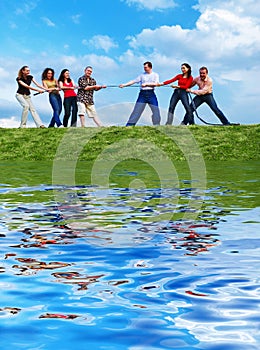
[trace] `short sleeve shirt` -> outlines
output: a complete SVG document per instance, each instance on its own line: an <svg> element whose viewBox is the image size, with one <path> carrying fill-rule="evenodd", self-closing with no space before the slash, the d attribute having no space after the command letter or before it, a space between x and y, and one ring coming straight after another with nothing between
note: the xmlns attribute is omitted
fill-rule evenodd
<svg viewBox="0 0 260 350"><path fill-rule="evenodd" d="M25 78L23 77L21 78L17 77L16 80L18 84L18 88L17 93L19 94L26 95L30 95L30 89L27 88L20 84L19 81L21 81L28 85L30 85L32 80L33 80L33 76L29 75Z"/></svg>
<svg viewBox="0 0 260 350"><path fill-rule="evenodd" d="M154 72L148 73L144 72L135 79L134 78L135 83L140 83L140 86L142 90L152 90L155 88L146 86L147 87L141 87L142 84L147 83L159 83L159 76L158 74Z"/></svg>
<svg viewBox="0 0 260 350"><path fill-rule="evenodd" d="M85 87L90 86L94 86L96 85L96 81L94 78L90 77L88 79L85 75L81 77L80 77L78 81L78 85L79 87L77 95L77 101L86 104L94 105L94 102L93 98L94 90L84 90ZM84 89L79 89L82 88Z"/></svg>

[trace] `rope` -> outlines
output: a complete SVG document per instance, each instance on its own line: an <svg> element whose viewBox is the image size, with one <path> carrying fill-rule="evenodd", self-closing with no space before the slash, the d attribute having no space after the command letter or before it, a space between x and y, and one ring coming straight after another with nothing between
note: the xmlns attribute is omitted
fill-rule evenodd
<svg viewBox="0 0 260 350"><path fill-rule="evenodd" d="M43 91L35 93L32 95L35 96L46 92L48 91Z"/></svg>
<svg viewBox="0 0 260 350"><path fill-rule="evenodd" d="M219 124L211 123L207 122L199 116L194 102L190 92L188 92L188 94L191 100L191 104L198 119L204 123L204 124L214 126L221 126L222 124L217 123Z"/></svg>
<svg viewBox="0 0 260 350"><path fill-rule="evenodd" d="M119 88L119 85L104 85L108 88ZM131 87L134 88L140 88L140 85L130 85L128 86L123 87L126 88ZM164 85L160 87L165 87L178 88L178 86L172 85ZM35 96L45 92L48 92L46 91L42 91L44 92L39 92L32 94ZM78 87L77 89L84 89L79 87ZM155 87L157 87L156 85Z"/></svg>

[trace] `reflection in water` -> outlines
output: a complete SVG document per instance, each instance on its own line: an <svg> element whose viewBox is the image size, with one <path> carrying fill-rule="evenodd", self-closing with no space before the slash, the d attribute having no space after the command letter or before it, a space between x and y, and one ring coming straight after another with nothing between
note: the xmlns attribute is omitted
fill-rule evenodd
<svg viewBox="0 0 260 350"><path fill-rule="evenodd" d="M5 339L0 341L1 348L27 349L40 348L46 349L75 347L101 349L258 349L260 340L257 332L258 318L256 305L259 299L259 236L257 229L259 209L236 208L234 204L222 205L221 199L232 198L233 203L240 202L242 191L214 185L201 196L189 187L182 189L169 189L163 201L160 189L140 189L118 188L107 190L85 186L70 188L54 188L65 193L66 199L60 203L49 201L39 203L32 201L39 191L49 193L52 188L42 186L25 190L16 188L15 192L20 194L31 193L31 201L3 201L0 208L1 222L0 240L1 244L0 253L2 257L0 286L2 291L0 314ZM182 220L182 214L192 209L186 200L195 195L202 204L195 220ZM164 213L173 213L172 220L164 220ZM28 329L33 329L28 338ZM82 334L83 325L86 329Z"/></svg>

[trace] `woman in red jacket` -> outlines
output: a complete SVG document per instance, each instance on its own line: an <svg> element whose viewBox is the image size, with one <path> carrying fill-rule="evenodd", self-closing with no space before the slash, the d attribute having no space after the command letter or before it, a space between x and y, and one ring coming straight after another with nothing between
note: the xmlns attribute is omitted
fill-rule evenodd
<svg viewBox="0 0 260 350"><path fill-rule="evenodd" d="M190 106L189 101L188 95L186 91L186 89L190 88L192 84L193 78L191 75L191 66L186 63L182 63L181 68L182 74L177 75L171 79L158 84L160 86L166 85L172 83L176 81L178 81L178 85L173 87L175 87L175 89L170 100L170 103L168 111L168 115L166 125L172 125L173 121L175 107L180 99L189 117L192 118L192 110Z"/></svg>

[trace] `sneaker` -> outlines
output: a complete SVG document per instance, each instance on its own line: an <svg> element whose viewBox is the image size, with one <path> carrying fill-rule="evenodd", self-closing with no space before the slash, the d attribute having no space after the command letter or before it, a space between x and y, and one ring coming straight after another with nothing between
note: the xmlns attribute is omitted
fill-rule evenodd
<svg viewBox="0 0 260 350"><path fill-rule="evenodd" d="M59 128L64 128L64 126L62 125L60 125Z"/></svg>
<svg viewBox="0 0 260 350"><path fill-rule="evenodd" d="M45 128L45 126L44 125L40 125L40 128Z"/></svg>

